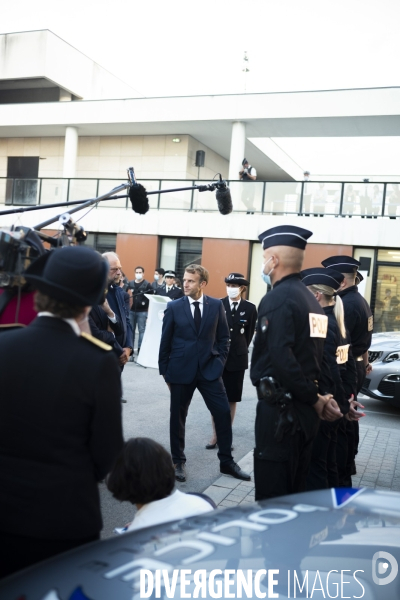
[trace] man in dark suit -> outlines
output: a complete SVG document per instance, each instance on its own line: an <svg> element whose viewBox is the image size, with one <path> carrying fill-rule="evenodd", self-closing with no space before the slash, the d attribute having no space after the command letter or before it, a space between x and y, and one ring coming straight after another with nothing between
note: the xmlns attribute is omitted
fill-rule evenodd
<svg viewBox="0 0 400 600"><path fill-rule="evenodd" d="M109 471L123 444L120 397L120 369L112 348L89 335L87 316L92 305L100 303L106 285L108 268L106 261L92 249L83 247L67 247L50 251L36 260L25 273L26 278L38 291L34 299L38 316L29 326L1 335L0 360L2 375L0 409L0 545L4 550L0 564L0 578L59 553L99 538L102 522L97 484Z"/></svg>
<svg viewBox="0 0 400 600"><path fill-rule="evenodd" d="M229 327L231 343L222 378L230 405L232 425L235 417L237 401L241 403L245 371L248 367L248 349L254 335L257 317L257 310L255 305L242 297L249 283L241 273L234 272L229 274L225 279L227 295L222 300ZM206 449L214 449L218 443L213 420L213 437L210 443L206 445Z"/></svg>
<svg viewBox="0 0 400 600"><path fill-rule="evenodd" d="M122 326L122 330L120 334L115 336L117 341L124 351L125 356L119 360L123 366L133 353L133 336L132 327L129 316L129 297L122 289L119 284L122 272L121 264L118 255L113 252L108 252L101 255L109 262L108 289L107 300L110 307L120 321Z"/></svg>
<svg viewBox="0 0 400 600"><path fill-rule="evenodd" d="M222 375L229 348L229 330L221 301L204 295L203 291L208 282L209 276L208 272L204 267L195 264L186 267L183 281L185 297L168 303L164 316L159 355L159 369L169 387L171 394L170 437L172 459L175 466L175 476L178 481L186 481L185 464L185 423L188 410L195 388L199 390L214 419L219 447L218 452L221 473L228 474L242 480L250 480L250 476L246 473L234 462L231 451L232 433L229 404L222 381Z"/></svg>
<svg viewBox="0 0 400 600"><path fill-rule="evenodd" d="M89 315L89 324L92 335L96 338L111 346L119 360L122 369L126 361L126 354L123 347L119 343L116 336L120 337L123 333L123 329L121 321L111 309L108 303L107 298L102 304L93 307Z"/></svg>

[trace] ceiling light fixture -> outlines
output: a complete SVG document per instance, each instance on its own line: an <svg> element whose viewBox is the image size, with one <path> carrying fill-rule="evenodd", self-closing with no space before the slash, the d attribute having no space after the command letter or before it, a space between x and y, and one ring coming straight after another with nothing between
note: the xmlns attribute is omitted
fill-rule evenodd
<svg viewBox="0 0 400 600"><path fill-rule="evenodd" d="M181 142L180 138L174 138L173 137L172 142L176 143L180 143Z"/></svg>

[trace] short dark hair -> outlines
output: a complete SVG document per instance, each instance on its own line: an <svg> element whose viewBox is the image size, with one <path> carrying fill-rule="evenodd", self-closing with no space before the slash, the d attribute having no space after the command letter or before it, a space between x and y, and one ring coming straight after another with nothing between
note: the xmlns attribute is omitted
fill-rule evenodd
<svg viewBox="0 0 400 600"><path fill-rule="evenodd" d="M149 438L138 438L130 438L125 444L112 470L107 478L107 486L115 498L121 501L128 501L134 504L146 504L153 501L162 499L170 495L175 485L175 472L170 454L157 442Z"/></svg>
<svg viewBox="0 0 400 600"><path fill-rule="evenodd" d="M165 272L165 270L163 268L159 267L154 270L160 274L160 275L164 276Z"/></svg>
<svg viewBox="0 0 400 600"><path fill-rule="evenodd" d="M141 266L136 266L135 269L135 273L137 269L141 269L144 274L145 269Z"/></svg>
<svg viewBox="0 0 400 600"><path fill-rule="evenodd" d="M191 274L199 274L200 279L200 283L204 281L208 284L209 280L209 273L207 269L200 265L196 264L192 264L185 267L185 272L187 272Z"/></svg>
<svg viewBox="0 0 400 600"><path fill-rule="evenodd" d="M57 300L46 295L39 291L36 291L34 298L34 307L37 312L49 312L63 319L74 319L83 314L83 306L73 305L67 302Z"/></svg>

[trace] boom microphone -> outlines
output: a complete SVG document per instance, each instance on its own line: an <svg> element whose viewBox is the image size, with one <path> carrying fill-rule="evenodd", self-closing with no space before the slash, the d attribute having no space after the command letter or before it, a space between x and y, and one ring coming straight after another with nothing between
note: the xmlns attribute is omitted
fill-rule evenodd
<svg viewBox="0 0 400 600"><path fill-rule="evenodd" d="M143 185L137 183L134 173L133 167L131 167L127 170L129 181L130 181L129 196L132 206L132 208L136 213L143 214L147 213L149 209L149 203L146 190Z"/></svg>
<svg viewBox="0 0 400 600"><path fill-rule="evenodd" d="M222 180L221 174L220 177L220 181L216 185L217 190L216 191L216 198L219 212L223 215L227 215L231 213L233 209L233 207L230 190L226 185L226 181Z"/></svg>

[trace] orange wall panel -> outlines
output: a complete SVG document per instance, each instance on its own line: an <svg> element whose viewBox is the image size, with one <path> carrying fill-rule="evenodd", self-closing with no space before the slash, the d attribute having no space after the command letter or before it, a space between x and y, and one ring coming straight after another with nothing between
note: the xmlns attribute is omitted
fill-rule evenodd
<svg viewBox="0 0 400 600"><path fill-rule="evenodd" d="M210 272L210 279L205 292L207 295L218 298L226 296L226 285L223 279L231 272L240 272L247 278L249 274L249 262L250 244L248 240L240 240L204 238L202 252L202 265Z"/></svg>
<svg viewBox="0 0 400 600"><path fill-rule="evenodd" d="M126 234L117 234L117 240L116 251L119 256L123 270L129 280L134 279L134 271L136 266L142 266L145 270L144 278L151 282L154 280L154 270L157 266L158 254L158 236L154 235Z"/></svg>
<svg viewBox="0 0 400 600"><path fill-rule="evenodd" d="M306 246L305 259L303 265L303 269L317 267L321 267L321 261L331 256L342 255L353 256L353 246L341 245L319 244L309 244Z"/></svg>

